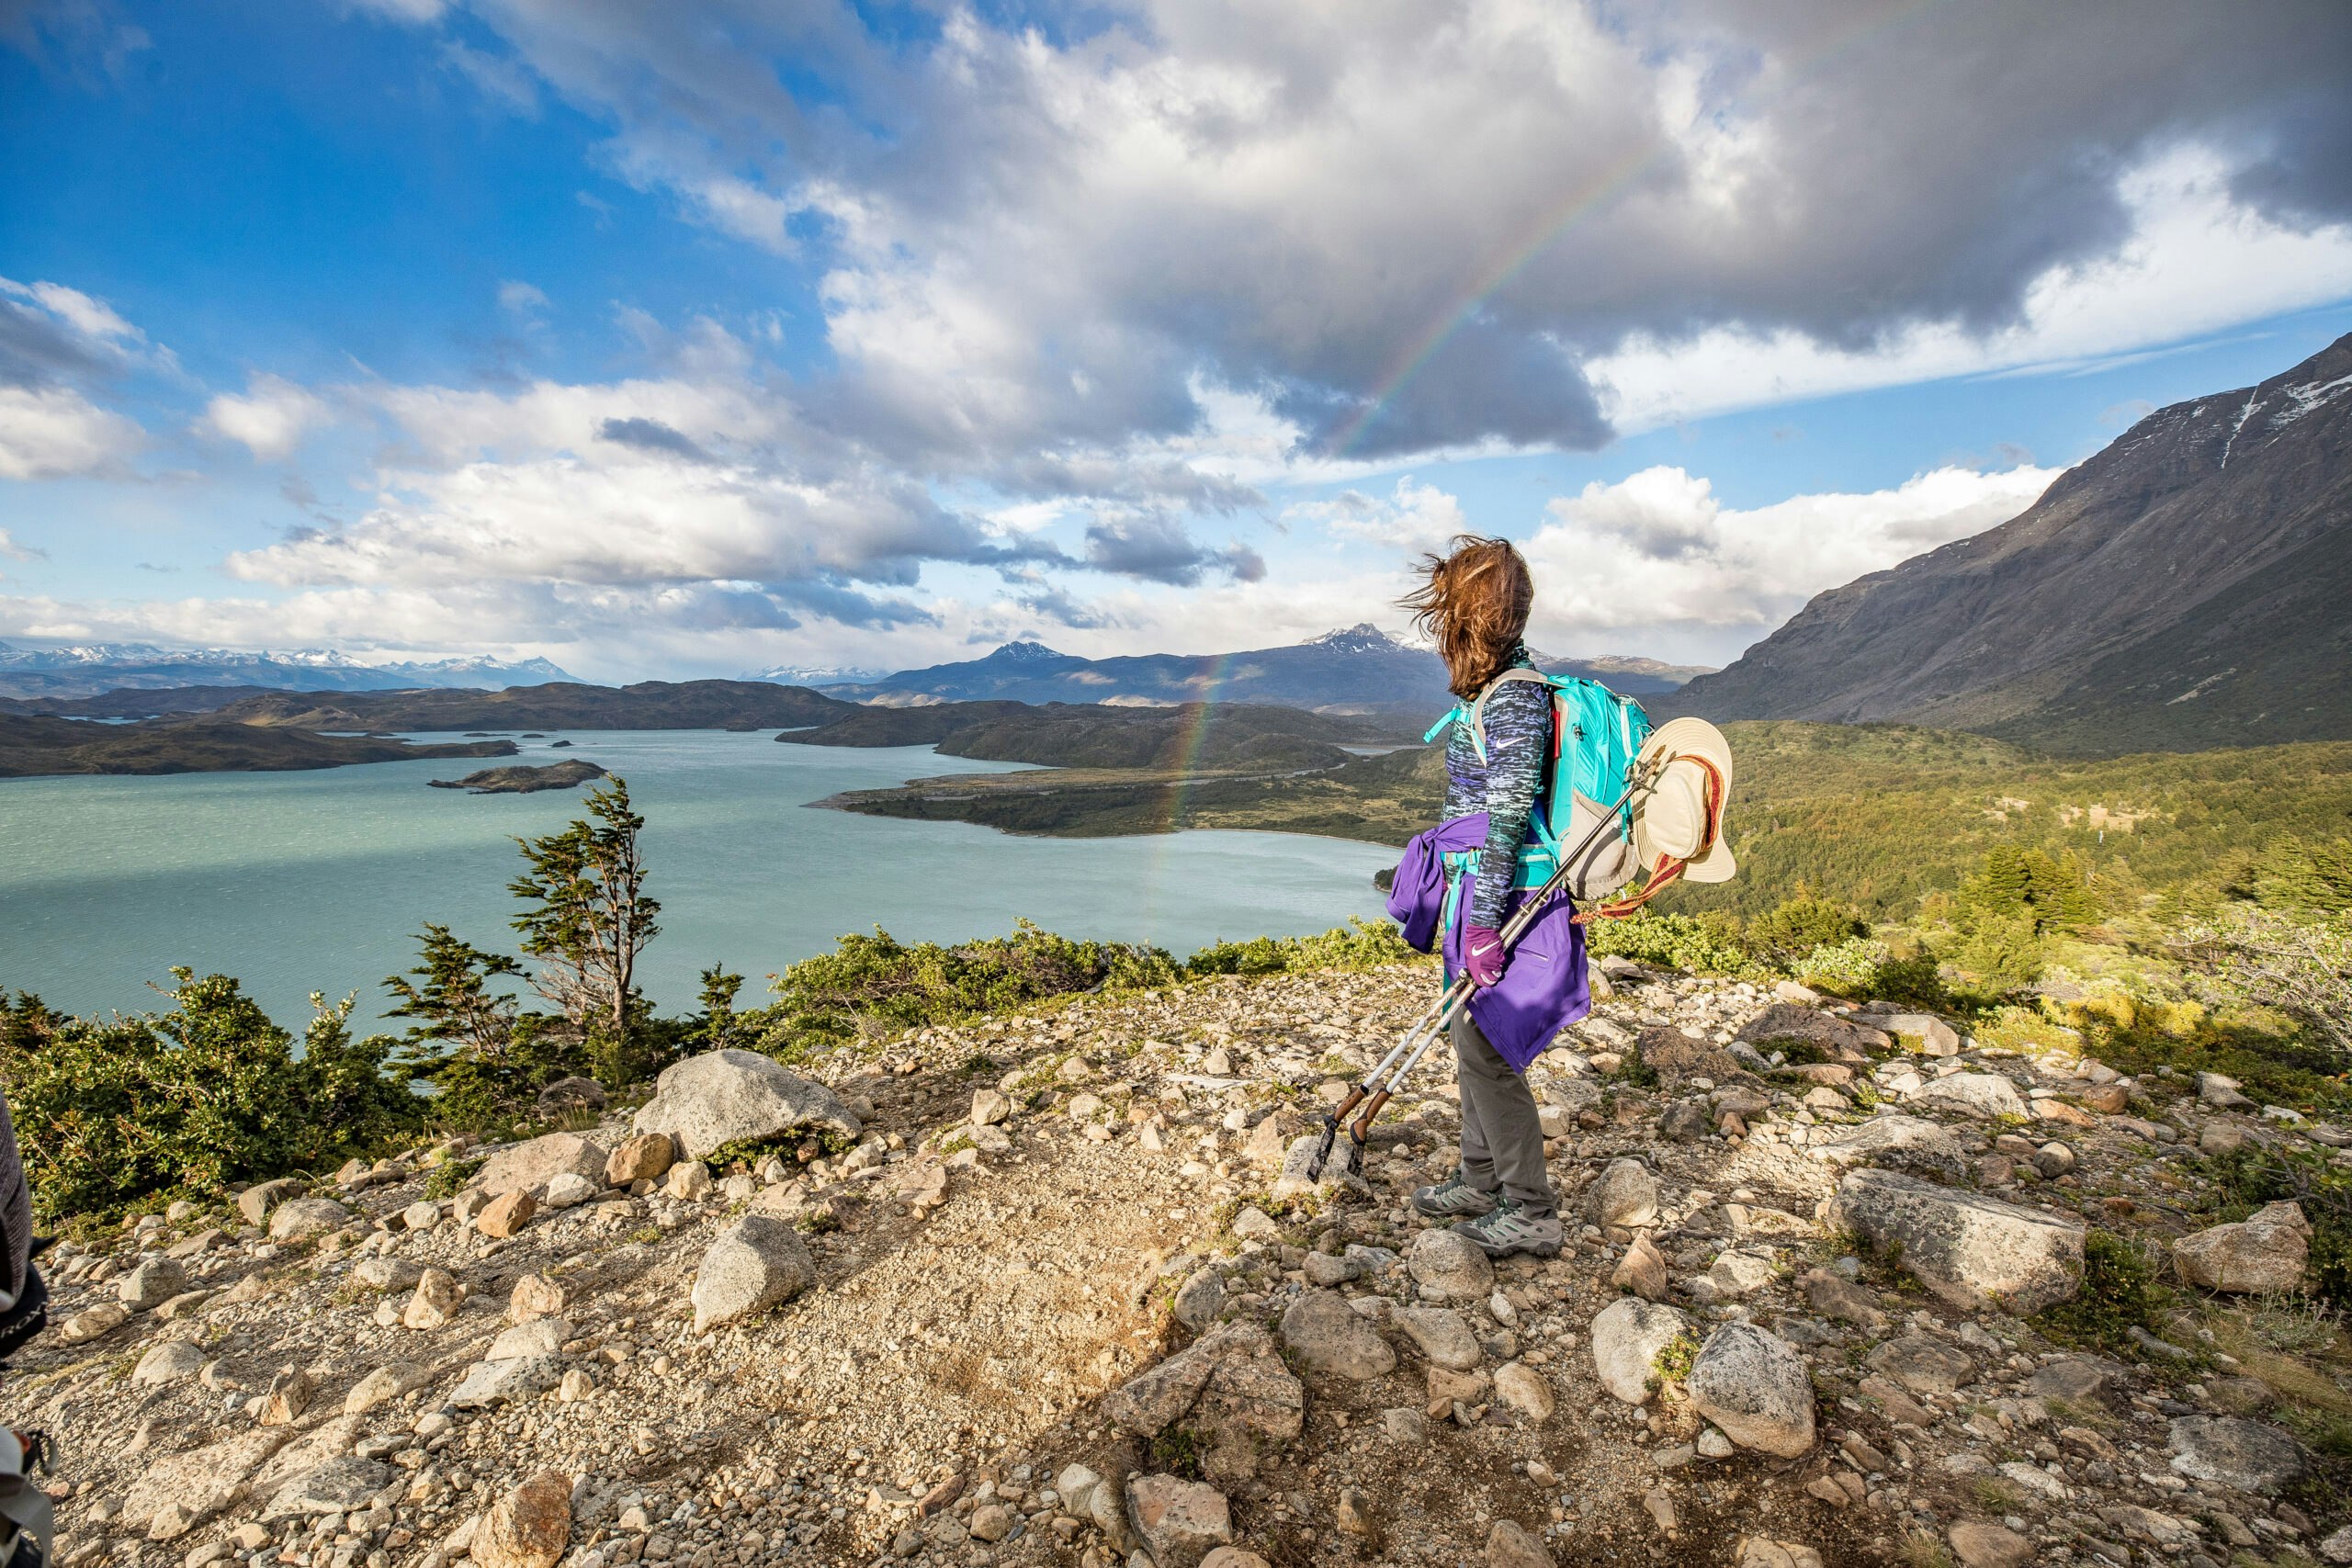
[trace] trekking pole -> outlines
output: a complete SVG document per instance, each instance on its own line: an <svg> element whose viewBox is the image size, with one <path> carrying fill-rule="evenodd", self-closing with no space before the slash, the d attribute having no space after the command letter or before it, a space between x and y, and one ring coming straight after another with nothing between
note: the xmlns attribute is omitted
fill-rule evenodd
<svg viewBox="0 0 2352 1568"><path fill-rule="evenodd" d="M1359 1175L1373 1121L1476 988L1465 971L1414 1021L1392 1050L1351 1091L1347 1098L1324 1118L1323 1134L1306 1171L1310 1181L1319 1181L1334 1146L1340 1125L1361 1105L1363 1111L1350 1129L1349 1176ZM1524 932L1603 833L1616 824L1623 808L1653 778L1660 764L1655 760L1646 768L1637 770L1624 792L1584 839L1560 861L1552 875L1524 901L1498 934L1506 952Z"/></svg>

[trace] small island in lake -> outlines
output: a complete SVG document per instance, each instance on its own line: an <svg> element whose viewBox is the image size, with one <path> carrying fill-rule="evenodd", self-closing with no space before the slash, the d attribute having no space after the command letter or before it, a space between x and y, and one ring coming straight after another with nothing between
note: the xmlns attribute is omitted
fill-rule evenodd
<svg viewBox="0 0 2352 1568"><path fill-rule="evenodd" d="M572 788L586 781L606 776L606 770L596 764L576 760L543 766L515 765L481 770L456 780L429 780L430 788L462 789L471 794L524 793Z"/></svg>

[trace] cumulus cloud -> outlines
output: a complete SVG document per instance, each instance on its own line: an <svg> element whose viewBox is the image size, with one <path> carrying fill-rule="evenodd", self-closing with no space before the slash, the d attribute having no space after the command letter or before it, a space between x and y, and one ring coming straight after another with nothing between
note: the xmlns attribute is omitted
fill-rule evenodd
<svg viewBox="0 0 2352 1568"><path fill-rule="evenodd" d="M1904 12L1894 25L1861 7L1694 4L1633 12L1515 0L1472 7L1419 0L1380 9L1237 8L1227 0L1148 0L1057 30L950 9L931 32L875 29L846 2L777 8L729 0L635 9L469 0L475 16L559 94L615 123L615 166L716 230L777 250L820 245L828 341L840 367L831 415L899 460L985 466L1063 444L1106 449L1197 428L1203 380L1256 396L1317 454L1375 457L1490 445L1592 447L1609 437L1611 407L1673 418L1639 362L1724 333L1843 365L1818 377L1912 374L1922 343L1998 344L1996 363L2051 356L2044 334L2111 351L2180 333L2178 319L2138 309L2070 327L2052 288L2095 302L2103 268L2161 259L2162 219L2130 182L2188 149L2213 162L2215 197L2238 217L2319 234L2352 210L2352 122L2340 96L2352 26L2333 0L2290 0L2253 9L2167 0L2132 10L1996 4ZM2352 274L2352 247L2326 237L2317 252L2340 288Z"/></svg>
<svg viewBox="0 0 2352 1568"><path fill-rule="evenodd" d="M220 394L209 400L198 428L217 438L243 445L258 459L277 460L289 457L311 432L329 423L334 416L327 401L311 389L276 376L264 374L250 377L244 394Z"/></svg>
<svg viewBox="0 0 2352 1568"><path fill-rule="evenodd" d="M28 388L0 385L0 479L40 480L105 472L119 466L142 446L143 434L134 422L94 403L76 390L60 388Z"/></svg>
<svg viewBox="0 0 2352 1568"><path fill-rule="evenodd" d="M527 319L548 309L550 302L543 291L530 283L518 280L504 280L498 286L497 298L502 309L512 314Z"/></svg>
<svg viewBox="0 0 2352 1568"><path fill-rule="evenodd" d="M1336 538L1412 551L1441 549L1452 536L1472 531L1457 498L1408 474L1397 480L1391 497L1378 498L1351 488L1327 501L1296 503L1285 509L1283 517L1317 524Z"/></svg>
<svg viewBox="0 0 2352 1568"><path fill-rule="evenodd" d="M1215 570L1238 581L1255 581L1265 576L1265 561L1253 550L1238 543L1218 549L1194 540L1179 520L1160 513L1123 513L1104 510L1086 528L1085 563L1096 570L1177 586L1192 586Z"/></svg>
<svg viewBox="0 0 2352 1568"><path fill-rule="evenodd" d="M1724 507L1708 479L1663 465L1551 502L1545 522L1522 547L1537 580L1537 614L1532 640L1575 652L1611 651L1635 636L1655 646L1662 637L1690 655L1725 660L1791 615L1815 593L2006 521L2031 505L2060 470L2022 465L1996 472L1948 467L1919 475L1894 489L1869 492L1805 494L1752 510Z"/></svg>

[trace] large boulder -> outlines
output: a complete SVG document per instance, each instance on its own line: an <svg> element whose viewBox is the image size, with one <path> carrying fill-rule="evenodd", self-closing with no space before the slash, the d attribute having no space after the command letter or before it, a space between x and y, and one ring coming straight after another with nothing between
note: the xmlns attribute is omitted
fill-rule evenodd
<svg viewBox="0 0 2352 1568"><path fill-rule="evenodd" d="M1385 1375L1396 1367L1395 1350L1369 1323L1352 1310L1342 1296L1330 1290L1310 1290L1301 1294L1284 1312L1280 1324L1283 1344L1306 1368L1360 1382Z"/></svg>
<svg viewBox="0 0 2352 1568"><path fill-rule="evenodd" d="M346 1454L322 1463L286 1482L270 1497L262 1513L264 1521L344 1512L363 1507L392 1481L397 1472L388 1464Z"/></svg>
<svg viewBox="0 0 2352 1568"><path fill-rule="evenodd" d="M1694 1407L1739 1446L1790 1459L1808 1452L1815 1440L1814 1393L1806 1362L1792 1346L1752 1324L1731 1322L1717 1328L1700 1348L1685 1383Z"/></svg>
<svg viewBox="0 0 2352 1568"><path fill-rule="evenodd" d="M1677 1308L1628 1297L1611 1305L1595 1317L1590 1325L1591 1349L1597 1379L1610 1394L1623 1403L1637 1405L1646 1403L1657 1387L1660 1380L1657 1363L1661 1353L1690 1333L1690 1320Z"/></svg>
<svg viewBox="0 0 2352 1568"><path fill-rule="evenodd" d="M730 1143L775 1139L799 1130L827 1131L854 1140L863 1130L859 1120L831 1089L791 1073L769 1057L743 1050L724 1049L688 1058L663 1070L657 1080L655 1096L633 1118L632 1130L639 1134L667 1133L679 1143L686 1158L698 1160Z"/></svg>
<svg viewBox="0 0 2352 1568"><path fill-rule="evenodd" d="M773 1215L747 1214L714 1241L698 1268L691 1296L696 1333L781 1304L816 1280L816 1267L795 1225Z"/></svg>
<svg viewBox="0 0 2352 1568"><path fill-rule="evenodd" d="M2172 1420L2169 1435L2172 1469L2184 1475L2255 1494L2271 1495L2302 1478L2309 1466L2294 1440L2274 1427L2243 1417L2191 1416Z"/></svg>
<svg viewBox="0 0 2352 1568"><path fill-rule="evenodd" d="M560 1356L530 1356L475 1362L447 1399L447 1404L456 1409L479 1409L530 1400L561 1383L565 1369Z"/></svg>
<svg viewBox="0 0 2352 1568"><path fill-rule="evenodd" d="M503 1150L488 1158L472 1184L492 1199L514 1192L537 1193L560 1174L577 1175L603 1187L610 1152L592 1140L564 1132L536 1138Z"/></svg>
<svg viewBox="0 0 2352 1568"><path fill-rule="evenodd" d="M2030 1109L2012 1080L1995 1073L1962 1073L1938 1077L1926 1083L1912 1098L1918 1104L1984 1120L2009 1117L2026 1119Z"/></svg>
<svg viewBox="0 0 2352 1568"><path fill-rule="evenodd" d="M1839 1133L1824 1141L1806 1145L1812 1157L1838 1167L1869 1166L1903 1170L1939 1180L1961 1180L1967 1168L1967 1156L1956 1138L1941 1125L1927 1119L1886 1112Z"/></svg>
<svg viewBox="0 0 2352 1568"><path fill-rule="evenodd" d="M2081 1286L2086 1233L2083 1225L2045 1213L1952 1190L1894 1172L1861 1168L1849 1173L1824 1208L1823 1218L1833 1229L1848 1229L1877 1251L1897 1255L1901 1265L1939 1299L1962 1309L1996 1307L2025 1314L2071 1298Z"/></svg>
<svg viewBox="0 0 2352 1568"><path fill-rule="evenodd" d="M2288 1201L2270 1203L2245 1221L2214 1226L2177 1240L2171 1248L2176 1270L2184 1281L2205 1290L2240 1293L2269 1293L2291 1291L2301 1287L2308 1259L2308 1245L2312 1228L2297 1201Z"/></svg>

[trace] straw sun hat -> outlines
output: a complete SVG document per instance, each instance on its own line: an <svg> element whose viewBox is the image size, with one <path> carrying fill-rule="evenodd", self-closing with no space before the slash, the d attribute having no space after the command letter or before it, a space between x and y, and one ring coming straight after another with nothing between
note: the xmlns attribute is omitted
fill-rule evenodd
<svg viewBox="0 0 2352 1568"><path fill-rule="evenodd" d="M1726 811L1734 774L1730 750L1721 732L1702 718L1676 717L1655 731L1641 749L1636 773L1654 762L1659 764L1656 784L1637 802L1634 811L1634 844L1642 866L1654 875L1663 861L1682 861L1681 877L1695 884L1730 881L1737 868L1725 839Z"/></svg>

